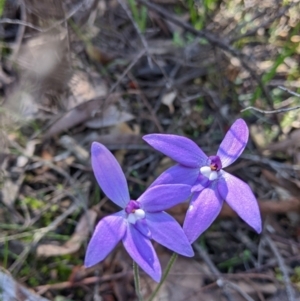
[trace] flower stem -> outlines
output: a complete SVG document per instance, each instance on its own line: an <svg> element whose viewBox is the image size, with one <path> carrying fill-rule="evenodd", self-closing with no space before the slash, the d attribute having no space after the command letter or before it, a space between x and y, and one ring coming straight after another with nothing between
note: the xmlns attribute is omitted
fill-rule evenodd
<svg viewBox="0 0 300 301"><path fill-rule="evenodd" d="M140 285L139 270L138 266L134 260L133 263L134 279L135 291L139 301L143 301L143 298L140 291Z"/></svg>
<svg viewBox="0 0 300 301"><path fill-rule="evenodd" d="M154 298L160 289L162 285L166 279L170 271L178 256L178 254L177 253L173 253L164 272L162 278L160 282L157 286L156 288L151 295L148 301L153 301Z"/></svg>

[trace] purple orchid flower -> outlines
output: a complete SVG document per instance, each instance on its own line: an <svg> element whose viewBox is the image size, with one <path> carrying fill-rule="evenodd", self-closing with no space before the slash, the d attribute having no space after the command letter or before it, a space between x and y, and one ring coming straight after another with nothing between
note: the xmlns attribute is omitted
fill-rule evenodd
<svg viewBox="0 0 300 301"><path fill-rule="evenodd" d="M121 239L125 248L129 254L138 265L157 282L161 279L161 267L155 251L150 240L152 239L179 254L190 257L194 255L192 248L184 232L175 219L163 211L187 199L190 194L190 186L185 184L169 185L160 185L150 188L136 200L130 200L126 179L118 162L109 150L100 143L94 142L91 148L91 155L92 167L96 178L99 185L108 198L124 209L116 213L108 216L100 220L89 243L86 254L85 261L85 266L90 267L102 261L112 250Z"/></svg>
<svg viewBox="0 0 300 301"><path fill-rule="evenodd" d="M241 218L259 233L261 232L261 219L258 204L256 199L248 185L239 179L223 170L234 162L240 156L247 144L249 133L248 128L244 120L238 119L230 128L220 145L216 155L207 157L204 153L194 142L187 138L175 135L163 134L150 134L143 137L145 141L157 150L168 156L178 163L161 174L150 187L165 184L187 184L192 186L191 191L192 195L191 202L184 223L183 228L190 242L194 242L212 223L216 218L220 212L224 200Z"/></svg>

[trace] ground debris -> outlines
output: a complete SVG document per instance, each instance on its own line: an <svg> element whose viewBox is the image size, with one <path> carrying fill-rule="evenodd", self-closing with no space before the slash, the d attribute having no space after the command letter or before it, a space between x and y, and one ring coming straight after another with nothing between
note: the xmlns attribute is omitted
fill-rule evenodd
<svg viewBox="0 0 300 301"><path fill-rule="evenodd" d="M40 296L35 294L35 293L16 282L10 274L2 269L1 271L0 269L0 299L4 301L12 301L16 300L21 301L49 301L49 300Z"/></svg>
<svg viewBox="0 0 300 301"><path fill-rule="evenodd" d="M247 301L298 300L300 252L300 198L299 111L293 109L299 105L299 23L299 1L250 1L230 0L224 1L128 0L50 0L0 1L0 236L0 264L13 275L4 272L0 276L11 284L6 287L21 292L18 300L30 292L18 283L32 288L49 300L92 301L136 300L131 260L121 243L100 263L88 269L83 266L87 244L97 221L119 210L99 189L90 164L90 146L95 141L102 143L112 152L121 165L128 182L131 197L136 200L161 173L175 163L154 150L142 140L144 134L159 133L182 135L191 139L209 155L216 154L220 141L236 118L243 118L249 126L250 138L243 155L227 170L249 184L258 200L263 220L263 233L257 236L225 202L218 218L193 246L197 253L194 258L179 258L156 300L214 300ZM187 201L168 211L182 224L188 207ZM147 296L157 287L141 270L143 296ZM163 267L170 256L169 251L154 243ZM33 294L31 300L46 300ZM277 114L265 113L276 110Z"/></svg>

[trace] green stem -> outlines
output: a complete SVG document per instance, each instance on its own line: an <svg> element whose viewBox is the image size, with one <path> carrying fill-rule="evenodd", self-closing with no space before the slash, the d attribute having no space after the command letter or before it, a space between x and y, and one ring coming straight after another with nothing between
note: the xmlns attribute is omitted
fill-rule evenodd
<svg viewBox="0 0 300 301"><path fill-rule="evenodd" d="M177 253L173 253L164 272L164 273L160 282L157 286L156 288L151 295L148 301L153 301L154 298L160 289L162 285L166 279L170 271L178 256L178 254Z"/></svg>
<svg viewBox="0 0 300 301"><path fill-rule="evenodd" d="M139 270L138 266L134 260L133 262L134 279L134 282L136 294L137 296L139 301L143 301L143 298L140 291L140 283L139 274Z"/></svg>

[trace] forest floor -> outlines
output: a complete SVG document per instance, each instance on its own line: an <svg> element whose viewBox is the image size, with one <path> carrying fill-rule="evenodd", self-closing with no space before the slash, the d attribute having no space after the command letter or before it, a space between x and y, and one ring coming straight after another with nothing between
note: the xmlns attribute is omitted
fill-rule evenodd
<svg viewBox="0 0 300 301"><path fill-rule="evenodd" d="M93 141L101 142L111 150L119 161L126 176L132 199L139 197L155 178L174 163L144 143L141 136L151 133L170 133L186 136L193 140L208 154L214 154L229 127L237 118L243 118L249 126L250 136L247 147L239 159L227 170L249 184L257 197L263 220L263 231L259 236L225 204L217 220L193 245L195 258L179 257L168 278L155 300L300 301L300 117L299 113L300 71L300 1L218 0L106 0L93 1L27 0L17 1L1 0L0 5L0 35L1 39L0 84L0 300L113 301L136 301L131 260L120 243L105 260L88 270L83 265L86 248L96 223L106 215L116 212L117 206L105 197L96 182L90 164L90 146ZM156 285L147 275L141 272L142 295L147 298ZM188 204L182 203L169 211L182 224ZM170 251L154 243L164 270L171 255Z"/></svg>

